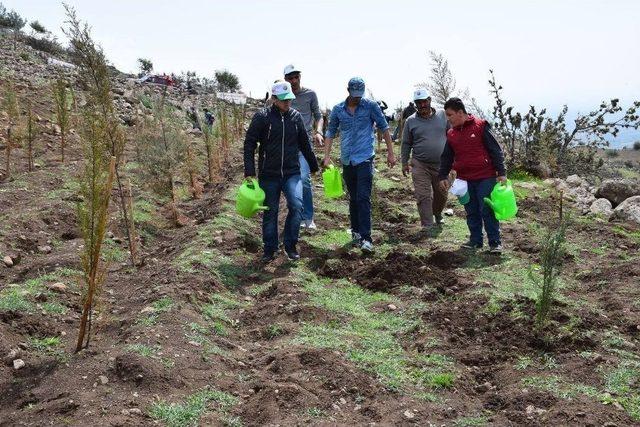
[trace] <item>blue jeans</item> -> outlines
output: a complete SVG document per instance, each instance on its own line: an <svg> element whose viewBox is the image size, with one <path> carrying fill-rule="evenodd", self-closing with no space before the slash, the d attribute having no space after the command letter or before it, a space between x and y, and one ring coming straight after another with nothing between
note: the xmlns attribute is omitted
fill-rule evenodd
<svg viewBox="0 0 640 427"><path fill-rule="evenodd" d="M359 233L364 240L371 242L371 195L373 180L373 158L356 165L343 165L343 175L349 194L349 205L351 229L354 232Z"/></svg>
<svg viewBox="0 0 640 427"><path fill-rule="evenodd" d="M313 202L313 197L311 177L310 170L308 163L304 157L304 156L300 151L299 155L300 173L302 184L303 208L302 215L302 219L308 221L313 220L314 213Z"/></svg>
<svg viewBox="0 0 640 427"><path fill-rule="evenodd" d="M495 177L478 180L471 180L467 181L470 200L465 206L467 217L467 223L470 233L470 242L482 246L483 242L483 223L487 236L490 247L501 244L499 223L496 219L492 209L484 203L484 197L489 197L496 183Z"/></svg>
<svg viewBox="0 0 640 427"><path fill-rule="evenodd" d="M299 174L282 177L259 177L259 184L265 193L265 204L269 209L263 212L262 231L263 235L264 251L266 254L275 253L278 249L278 215L281 193L283 193L286 199L288 212L285 223L283 233L283 242L286 249L294 248L298 241L300 224L302 219L301 215L302 211L302 186L301 179Z"/></svg>

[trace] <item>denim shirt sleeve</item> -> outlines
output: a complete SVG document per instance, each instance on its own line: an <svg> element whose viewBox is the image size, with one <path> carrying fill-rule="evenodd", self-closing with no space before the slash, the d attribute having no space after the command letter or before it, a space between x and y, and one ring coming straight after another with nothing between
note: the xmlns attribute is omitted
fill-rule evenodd
<svg viewBox="0 0 640 427"><path fill-rule="evenodd" d="M372 120L376 123L376 127L383 132L387 130L389 126L379 105L375 102L371 102L371 116Z"/></svg>
<svg viewBox="0 0 640 427"><path fill-rule="evenodd" d="M332 109L327 130L326 137L330 138L334 138L337 133L340 121L338 112L339 104Z"/></svg>

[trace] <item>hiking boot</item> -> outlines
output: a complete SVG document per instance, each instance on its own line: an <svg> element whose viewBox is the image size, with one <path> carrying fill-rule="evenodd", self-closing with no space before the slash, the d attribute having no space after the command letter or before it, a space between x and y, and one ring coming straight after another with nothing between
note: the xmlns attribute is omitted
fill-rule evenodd
<svg viewBox="0 0 640 427"><path fill-rule="evenodd" d="M461 248L466 249L471 249L475 250L476 249L480 249L482 246L483 245L479 243L475 243L473 242L469 241L461 245Z"/></svg>
<svg viewBox="0 0 640 427"><path fill-rule="evenodd" d="M501 254L503 250L503 246L500 244L496 244L498 245L490 245L490 247L489 252L493 254Z"/></svg>
<svg viewBox="0 0 640 427"><path fill-rule="evenodd" d="M296 261L300 259L300 256L295 247L293 247L291 248L285 249L285 252L289 260L294 261Z"/></svg>
<svg viewBox="0 0 640 427"><path fill-rule="evenodd" d="M361 246L362 242L362 238L360 234L356 232L352 232L352 245L357 247Z"/></svg>
<svg viewBox="0 0 640 427"><path fill-rule="evenodd" d="M362 242L360 246L360 249L365 253L373 253L374 249L373 245L370 241L366 240L362 240Z"/></svg>
<svg viewBox="0 0 640 427"><path fill-rule="evenodd" d="M261 258L261 262L264 263L268 263L272 261L276 258L276 256L275 252L265 252Z"/></svg>
<svg viewBox="0 0 640 427"><path fill-rule="evenodd" d="M445 220L443 218L441 214L439 215L434 215L435 219L436 225L441 226L445 224Z"/></svg>

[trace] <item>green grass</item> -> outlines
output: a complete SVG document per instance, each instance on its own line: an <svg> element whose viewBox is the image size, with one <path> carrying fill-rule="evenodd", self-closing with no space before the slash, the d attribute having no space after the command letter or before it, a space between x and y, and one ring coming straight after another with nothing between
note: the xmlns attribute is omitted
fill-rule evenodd
<svg viewBox="0 0 640 427"><path fill-rule="evenodd" d="M453 425L456 427L466 427L485 426L488 422L487 417L483 416L471 416L467 417L462 417L455 420Z"/></svg>
<svg viewBox="0 0 640 427"><path fill-rule="evenodd" d="M151 358L155 358L157 353L162 349L157 345L151 346L143 344L130 344L125 347L126 351L139 354L141 356Z"/></svg>
<svg viewBox="0 0 640 427"><path fill-rule="evenodd" d="M66 314L68 310L67 307L55 302L47 302L42 304L42 309L48 314Z"/></svg>
<svg viewBox="0 0 640 427"><path fill-rule="evenodd" d="M30 346L37 351L42 352L47 352L52 350L58 347L61 343L61 339L58 337L47 337L43 338L30 338Z"/></svg>
<svg viewBox="0 0 640 427"><path fill-rule="evenodd" d="M150 223L155 222L156 218L155 214L156 210L156 206L150 202L146 200L136 200L133 206L133 216L134 222L138 224L145 223Z"/></svg>
<svg viewBox="0 0 640 427"><path fill-rule="evenodd" d="M334 229L322 230L320 231L305 237L305 240L311 245L324 250L336 249L351 243L351 235L343 227L338 229Z"/></svg>
<svg viewBox="0 0 640 427"><path fill-rule="evenodd" d="M36 307L33 299L36 294L45 294L49 299L49 308L55 309L54 302L55 295L46 288L46 284L64 279L74 279L82 275L80 271L66 268L60 268L50 273L45 274L20 284L10 284L0 291L0 311L8 311L33 312ZM75 288L74 280L66 280L68 288Z"/></svg>
<svg viewBox="0 0 640 427"><path fill-rule="evenodd" d="M169 311L173 306L174 305L174 301L169 297L164 297L152 303L152 307L153 307L155 311L160 313Z"/></svg>
<svg viewBox="0 0 640 427"><path fill-rule="evenodd" d="M640 389L637 384L640 384L640 362L627 360L622 362L616 367L606 372L604 376L605 386L605 391L613 396L624 408L629 415L636 421L640 421Z"/></svg>
<svg viewBox="0 0 640 427"><path fill-rule="evenodd" d="M311 417L316 418L322 418L327 416L326 412L325 411L321 409L316 407L312 407L307 410L307 414Z"/></svg>
<svg viewBox="0 0 640 427"><path fill-rule="evenodd" d="M128 257L128 252L122 249L120 245L116 243L111 239L107 238L104 241L101 254L103 259L108 262L122 262Z"/></svg>
<svg viewBox="0 0 640 427"><path fill-rule="evenodd" d="M303 324L293 342L315 347L336 349L344 353L347 358L363 369L372 373L388 388L398 390L417 387L421 391L451 387L455 377L451 361L441 356L435 355L426 356L407 354L396 338L415 328L420 321L410 316L405 317L399 312L377 312L370 310L374 304L393 302L393 297L382 293L370 293L357 286L344 281L331 281L318 278L310 274L301 273L300 278L312 304L335 314L342 319L318 325L309 323Z"/></svg>
<svg viewBox="0 0 640 427"><path fill-rule="evenodd" d="M148 414L153 418L162 422L169 427L178 427L195 426L199 425L200 418L210 407L213 403L217 403L217 409L224 413L237 403L237 398L227 393L213 389L206 389L187 397L182 403L168 403L163 400L152 405Z"/></svg>

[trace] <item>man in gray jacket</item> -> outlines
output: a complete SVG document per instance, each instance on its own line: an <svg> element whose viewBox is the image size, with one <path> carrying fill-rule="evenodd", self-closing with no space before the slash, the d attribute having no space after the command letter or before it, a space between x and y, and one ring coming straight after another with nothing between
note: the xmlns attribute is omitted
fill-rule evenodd
<svg viewBox="0 0 640 427"><path fill-rule="evenodd" d="M314 144L320 146L323 144L323 119L320 110L316 93L312 90L301 86L301 73L298 68L291 64L284 67L284 77L286 81L290 83L296 98L292 102L291 107L299 112L302 116L304 124L313 148ZM314 217L312 184L309 166L301 152L299 156L301 177L303 188L303 207L301 227L311 230L317 228L313 218ZM315 130L313 125L315 119Z"/></svg>
<svg viewBox="0 0 640 427"><path fill-rule="evenodd" d="M414 91L414 102L418 112L409 117L405 123L402 136L401 155L404 176L411 172L421 224L424 231L432 231L434 227L434 216L436 225L443 225L442 212L447 202L447 193L440 188L438 176L441 155L445 146L448 127L446 116L444 110L437 110L431 107L431 98L425 88L420 88Z"/></svg>

